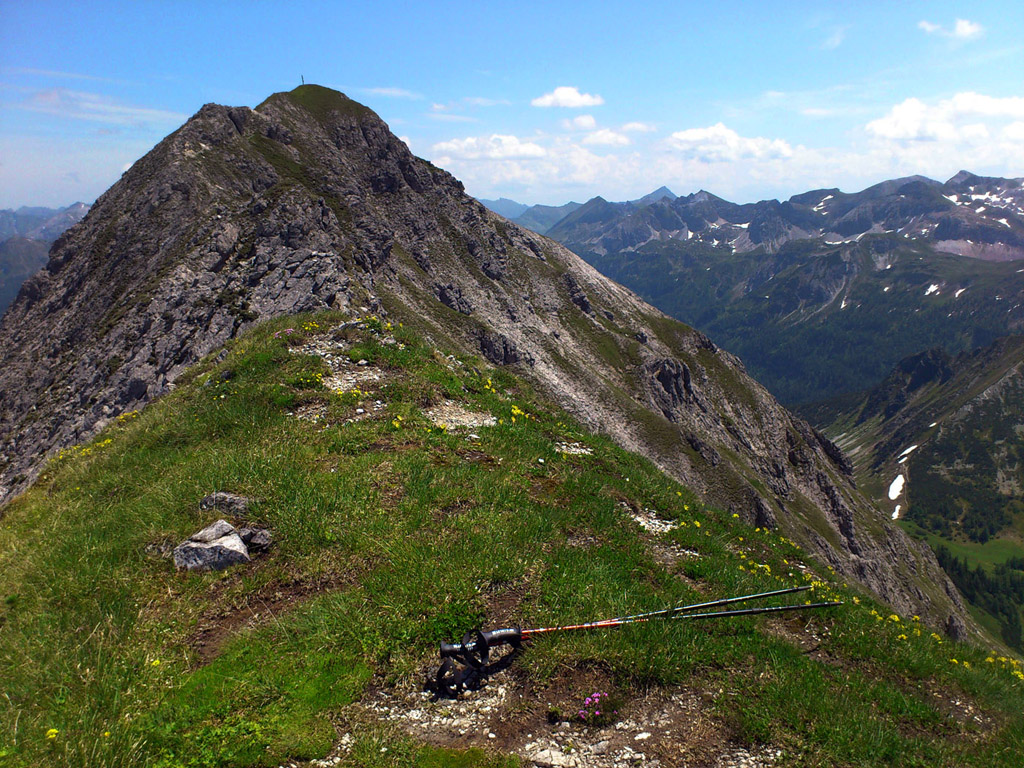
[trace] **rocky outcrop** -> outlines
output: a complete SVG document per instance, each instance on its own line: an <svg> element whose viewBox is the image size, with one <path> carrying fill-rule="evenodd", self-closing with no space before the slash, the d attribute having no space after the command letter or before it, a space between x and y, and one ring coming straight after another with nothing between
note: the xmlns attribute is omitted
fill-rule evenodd
<svg viewBox="0 0 1024 768"><path fill-rule="evenodd" d="M784 530L851 578L860 578L899 607L941 621L958 608L947 599L925 598L917 576L884 555L888 539L904 540L854 489L826 446L746 374L740 362L691 329L669 319L559 245L499 218L464 193L458 180L412 154L371 111L331 90L307 85L270 98L254 110L209 105L137 163L95 205L85 220L57 242L46 270L28 283L0 325L0 343L7 355L0 377L0 447L6 496L24 488L50 450L89 438L112 418L170 390L183 370L260 318L327 308L390 314L443 347L481 354L494 365L513 365L578 418L652 460L716 505Z"/></svg>
<svg viewBox="0 0 1024 768"><path fill-rule="evenodd" d="M246 527L239 530L225 520L220 519L194 534L175 548L172 554L175 567L182 570L197 571L214 571L223 570L229 567L250 562L252 554L262 552L269 548L272 538L269 530L258 528Z"/></svg>

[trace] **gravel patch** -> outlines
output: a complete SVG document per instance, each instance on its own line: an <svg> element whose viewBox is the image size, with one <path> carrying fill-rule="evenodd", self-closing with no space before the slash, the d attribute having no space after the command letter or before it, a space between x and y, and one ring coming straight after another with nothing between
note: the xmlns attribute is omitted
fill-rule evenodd
<svg viewBox="0 0 1024 768"><path fill-rule="evenodd" d="M453 401L446 401L427 410L426 415L436 426L448 429L474 428L486 426L492 426L496 424L496 418L490 414L470 411L460 404Z"/></svg>

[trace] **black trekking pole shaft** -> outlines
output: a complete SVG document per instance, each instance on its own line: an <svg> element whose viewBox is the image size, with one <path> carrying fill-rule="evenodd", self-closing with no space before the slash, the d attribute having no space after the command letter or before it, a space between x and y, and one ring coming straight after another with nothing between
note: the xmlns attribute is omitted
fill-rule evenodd
<svg viewBox="0 0 1024 768"><path fill-rule="evenodd" d="M744 609L698 614L684 614L671 617L675 619L700 619L762 614L839 606L845 604L840 601L825 602L766 607Z"/></svg>

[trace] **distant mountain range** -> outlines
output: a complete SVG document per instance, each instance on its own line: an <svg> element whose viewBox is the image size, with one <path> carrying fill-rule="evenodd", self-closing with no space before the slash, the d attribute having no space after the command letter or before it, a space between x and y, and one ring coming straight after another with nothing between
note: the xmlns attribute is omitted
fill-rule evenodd
<svg viewBox="0 0 1024 768"><path fill-rule="evenodd" d="M580 208L583 204L570 202L560 206L534 205L530 206L503 197L497 200L479 200L489 209L519 224L540 234L546 234L556 224ZM663 200L673 201L677 196L668 187L663 186L653 192L637 200L622 204L642 207Z"/></svg>
<svg viewBox="0 0 1024 768"><path fill-rule="evenodd" d="M23 206L15 210L11 209L0 210L0 242L17 236L33 240L51 243L68 228L84 218L91 206L80 202L61 208L31 207Z"/></svg>
<svg viewBox="0 0 1024 768"><path fill-rule="evenodd" d="M80 221L88 211L90 206L80 202L63 208L29 207L0 210L0 316L17 295L22 284L45 265L51 244L67 229Z"/></svg>
<svg viewBox="0 0 1024 768"><path fill-rule="evenodd" d="M514 220L528 210L531 206L506 198L500 198L496 200L490 200L480 199L481 203L494 212L509 219Z"/></svg>
<svg viewBox="0 0 1024 768"><path fill-rule="evenodd" d="M884 182L852 195L832 189L810 191L781 202L772 200L738 206L704 191L685 196L615 203L596 197L564 217L546 231L611 278L634 290L657 307L699 329L742 358L752 374L788 405L825 399L841 392L859 392L879 382L901 358L938 345L953 353L978 348L1024 328L1024 283L1013 260L1024 258L1024 180L982 177L961 171L944 184L918 176Z"/></svg>
<svg viewBox="0 0 1024 768"><path fill-rule="evenodd" d="M698 242L740 253L758 250L776 254L785 243L796 240L815 240L834 245L855 242L868 235L893 234L907 240L926 239L941 251L991 260L1024 259L1024 180L981 177L962 171L943 184L920 175L887 181L850 195L835 189L819 189L797 195L784 202L770 200L741 205L729 202L703 190L687 196L648 202L648 198L624 203L611 203L597 196L550 228L546 233L576 251L601 255L637 250L652 242Z"/></svg>

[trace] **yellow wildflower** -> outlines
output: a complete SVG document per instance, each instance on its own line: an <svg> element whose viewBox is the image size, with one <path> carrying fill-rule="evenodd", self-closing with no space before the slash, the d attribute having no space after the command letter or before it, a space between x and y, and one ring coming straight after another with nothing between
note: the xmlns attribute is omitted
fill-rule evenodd
<svg viewBox="0 0 1024 768"><path fill-rule="evenodd" d="M59 733L59 730L55 728L49 728L45 735L47 739L55 739Z"/></svg>

